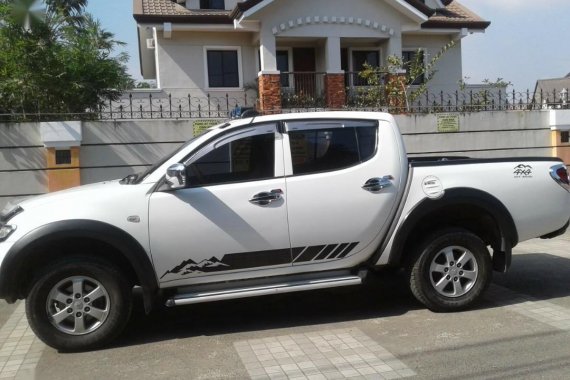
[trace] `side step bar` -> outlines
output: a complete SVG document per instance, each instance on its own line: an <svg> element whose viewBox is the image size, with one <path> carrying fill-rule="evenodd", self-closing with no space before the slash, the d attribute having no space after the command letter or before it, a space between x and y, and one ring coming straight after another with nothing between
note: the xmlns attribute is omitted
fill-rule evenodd
<svg viewBox="0 0 570 380"><path fill-rule="evenodd" d="M167 300L166 306L170 307L222 300L226 300L251 297L277 294L320 289L354 285L358 285L362 283L362 278L358 276L347 275L347 276L290 282L270 285L254 286L243 288L238 288L219 291L200 292L196 293L181 294Z"/></svg>

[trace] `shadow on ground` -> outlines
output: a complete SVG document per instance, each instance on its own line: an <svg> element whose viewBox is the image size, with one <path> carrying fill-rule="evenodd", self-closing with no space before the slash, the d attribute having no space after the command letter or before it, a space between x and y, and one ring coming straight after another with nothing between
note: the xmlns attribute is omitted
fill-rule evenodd
<svg viewBox="0 0 570 380"><path fill-rule="evenodd" d="M172 308L164 308L146 316L142 308L142 301L138 299L130 322L124 334L116 341L115 346L124 346L144 344L159 341L203 335L210 336L260 330L307 326L330 323L344 322L401 315L421 307L409 292L404 276L392 273L371 274L365 284L361 286L331 289L208 303Z"/></svg>
<svg viewBox="0 0 570 380"><path fill-rule="evenodd" d="M506 274L494 274L494 281L496 284L517 292L529 295L540 300L545 300L568 297L570 296L570 259L545 253L532 253L534 254L514 255L511 270Z"/></svg>
<svg viewBox="0 0 570 380"><path fill-rule="evenodd" d="M138 297L131 320L122 336L115 342L114 346L128 346L198 336L211 336L244 332L346 322L403 315L410 311L424 308L414 298L408 289L405 276L401 273L381 272L369 276L365 284L360 286L322 290L217 302L157 310L148 316L144 314L140 297ZM549 254L539 253L535 254L515 255L510 273L504 274L494 273L494 283L516 292L526 294L540 300L570 297L570 260ZM499 306L488 300L484 300L477 308L482 309L494 308Z"/></svg>

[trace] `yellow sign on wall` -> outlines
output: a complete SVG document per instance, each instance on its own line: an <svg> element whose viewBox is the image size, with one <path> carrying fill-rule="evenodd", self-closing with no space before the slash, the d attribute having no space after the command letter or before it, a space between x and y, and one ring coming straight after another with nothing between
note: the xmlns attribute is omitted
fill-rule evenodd
<svg viewBox="0 0 570 380"><path fill-rule="evenodd" d="M213 119L203 119L199 120L194 120L193 123L193 136L195 137L204 133L206 130L223 122L223 120Z"/></svg>
<svg viewBox="0 0 570 380"><path fill-rule="evenodd" d="M460 131L460 122L458 114L437 114L437 129L439 133L451 133Z"/></svg>

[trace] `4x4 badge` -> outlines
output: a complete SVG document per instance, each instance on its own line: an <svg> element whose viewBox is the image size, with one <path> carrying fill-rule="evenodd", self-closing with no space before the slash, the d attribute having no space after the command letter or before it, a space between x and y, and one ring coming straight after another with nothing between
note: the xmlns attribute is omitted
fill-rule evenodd
<svg viewBox="0 0 570 380"><path fill-rule="evenodd" d="M514 174L515 178L532 178L533 170L532 166L523 164L518 164L514 169Z"/></svg>

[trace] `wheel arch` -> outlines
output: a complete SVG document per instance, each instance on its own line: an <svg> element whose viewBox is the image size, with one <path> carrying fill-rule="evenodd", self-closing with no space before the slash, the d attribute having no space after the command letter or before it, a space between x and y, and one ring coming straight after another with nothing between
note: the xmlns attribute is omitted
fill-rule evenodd
<svg viewBox="0 0 570 380"><path fill-rule="evenodd" d="M475 233L493 248L493 266L496 271L506 272L510 266L511 261L512 249L518 242L518 233L512 216L503 203L492 195L481 190L470 188L455 188L446 190L445 195L437 200L425 199L419 203L407 217L402 225L396 232L388 263L393 266L402 266L412 250L414 244L427 235L439 229L449 227L460 227Z"/></svg>
<svg viewBox="0 0 570 380"><path fill-rule="evenodd" d="M132 281L143 289L145 308L147 312L151 309L158 292L158 282L152 263L148 254L136 239L123 230L104 222L88 220L65 220L44 225L28 233L14 244L5 257L0 268L0 296L10 302L24 298L29 288L30 283L38 269L54 260L80 253L81 248L95 254L99 257L110 260L119 266Z"/></svg>

